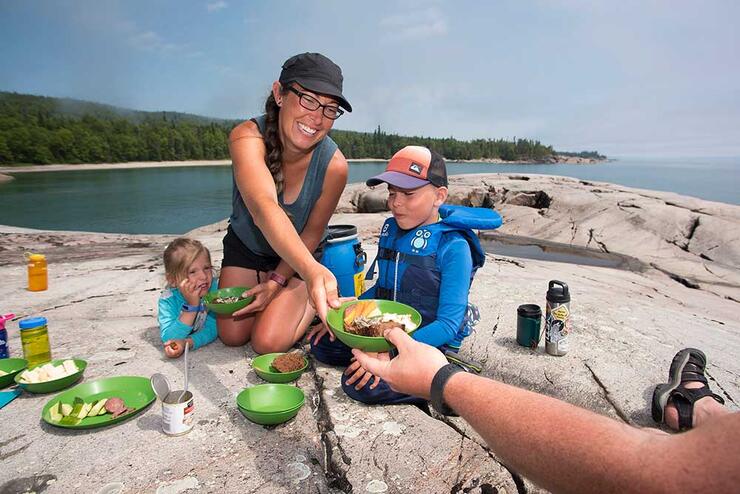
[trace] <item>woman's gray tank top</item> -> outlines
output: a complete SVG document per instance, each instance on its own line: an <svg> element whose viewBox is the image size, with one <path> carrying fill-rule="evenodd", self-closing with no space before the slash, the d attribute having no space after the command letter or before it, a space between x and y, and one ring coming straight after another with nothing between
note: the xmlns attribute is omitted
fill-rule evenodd
<svg viewBox="0 0 740 494"><path fill-rule="evenodd" d="M321 193L326 172L329 163L337 149L337 144L328 135L316 145L311 158L301 190L296 200L290 204L284 204L282 191L278 196L278 202L285 211L299 234L303 231L308 218ZM243 200L232 171L233 190L232 195L232 213L229 219L232 229L249 250L263 256L276 257L277 255L256 225ZM266 119L263 115L254 119L260 131L263 135Z"/></svg>

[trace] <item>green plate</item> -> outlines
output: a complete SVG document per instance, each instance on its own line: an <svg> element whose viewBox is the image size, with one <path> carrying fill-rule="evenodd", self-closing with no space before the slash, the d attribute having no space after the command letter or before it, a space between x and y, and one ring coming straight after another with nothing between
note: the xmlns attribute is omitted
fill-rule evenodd
<svg viewBox="0 0 740 494"><path fill-rule="evenodd" d="M252 361L252 366L258 376L267 381L273 383L286 383L298 379L308 366L308 359L303 356L304 364L302 368L291 372L281 373L274 370L271 366L274 359L285 353L271 353L255 357Z"/></svg>
<svg viewBox="0 0 740 494"><path fill-rule="evenodd" d="M347 346L370 352L387 352L393 347L384 337L372 337L356 335L344 331L344 313L346 308L358 302L356 299L355 301L346 302L336 309L329 310L327 314L327 323L337 338ZM386 300L375 300L381 313L410 314L412 321L417 325L417 329L421 324L421 315L414 308L402 303ZM412 334L415 330L408 333Z"/></svg>
<svg viewBox="0 0 740 494"><path fill-rule="evenodd" d="M62 390L72 385L81 379L87 366L87 362L81 359L58 359L29 367L28 370L50 363L55 366L62 365L63 360L73 360L78 368L78 372L65 377L40 383L34 383L32 384L20 382L21 373L17 374L14 379L19 386L26 391L32 393L50 393Z"/></svg>
<svg viewBox="0 0 740 494"><path fill-rule="evenodd" d="M27 360L19 358L7 358L5 359L0 359L0 370L8 373L0 377L0 389L1 389L10 385L14 382L14 376L26 368L28 363Z"/></svg>
<svg viewBox="0 0 740 494"><path fill-rule="evenodd" d="M220 297L240 297L245 291L249 290L249 287L229 287L227 288L223 288L216 291L207 293L204 298L204 303L209 310L221 315L230 315L234 312L243 308L250 304L254 300L254 296L247 297L236 302L227 304L218 304L213 302L214 299Z"/></svg>
<svg viewBox="0 0 740 494"><path fill-rule="evenodd" d="M249 387L240 392L236 399L239 410L251 421L263 425L276 425L287 421L296 416L305 401L305 395L301 389L287 384L275 384L271 383Z"/></svg>
<svg viewBox="0 0 740 494"><path fill-rule="evenodd" d="M119 376L95 380L81 384L56 396L47 402L42 411L42 420L54 426L72 429L91 429L120 423L138 414L148 407L157 398L151 386L149 378L137 376ZM77 396L87 403L104 398L118 397L122 399L127 407L136 409L132 412L125 414L114 419L111 414L83 418L80 423L75 425L64 425L51 421L49 409L59 402L71 404Z"/></svg>

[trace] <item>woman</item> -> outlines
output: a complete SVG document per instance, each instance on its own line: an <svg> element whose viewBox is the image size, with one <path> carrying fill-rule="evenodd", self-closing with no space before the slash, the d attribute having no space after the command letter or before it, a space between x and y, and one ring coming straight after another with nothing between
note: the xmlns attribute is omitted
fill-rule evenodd
<svg viewBox="0 0 740 494"><path fill-rule="evenodd" d="M224 243L224 254L219 287L244 286L254 287L245 293L256 297L252 303L232 316L218 318L218 336L226 345L239 346L249 341L257 353L285 351L300 339L314 316L313 305L323 321L328 305L338 307L336 278L311 255L318 246L346 183L348 171L347 161L328 134L335 120L346 110L351 112L351 106L342 94L342 78L341 68L319 53L304 53L288 59L265 104L265 115L240 124L230 133L230 150L233 166L233 210Z"/></svg>

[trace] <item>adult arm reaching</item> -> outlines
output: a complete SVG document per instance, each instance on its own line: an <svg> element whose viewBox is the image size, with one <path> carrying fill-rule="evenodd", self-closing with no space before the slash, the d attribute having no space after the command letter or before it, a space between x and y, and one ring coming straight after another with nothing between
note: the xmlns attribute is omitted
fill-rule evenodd
<svg viewBox="0 0 740 494"><path fill-rule="evenodd" d="M733 492L740 484L740 413L729 413L718 416L685 433L672 435L649 429L639 429L556 399L518 388L490 379L458 371L449 379L443 391L444 401L474 428L487 442L495 454L511 467L543 487L556 492ZM384 335L398 348L399 355L390 361L381 361L355 349L353 353L364 368L388 382L394 390L429 399L432 380L438 371L447 364L445 357L435 348L412 340L403 330L394 327Z"/></svg>

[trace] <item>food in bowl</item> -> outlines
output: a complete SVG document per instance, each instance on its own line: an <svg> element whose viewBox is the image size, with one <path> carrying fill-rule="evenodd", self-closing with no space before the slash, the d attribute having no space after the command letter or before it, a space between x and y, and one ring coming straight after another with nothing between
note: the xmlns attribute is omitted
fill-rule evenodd
<svg viewBox="0 0 740 494"><path fill-rule="evenodd" d="M212 301L212 303L217 304L230 304L238 302L241 300L243 300L248 297L234 296L227 296L225 297L215 297Z"/></svg>
<svg viewBox="0 0 740 494"><path fill-rule="evenodd" d="M274 359L271 366L276 372L284 373L293 372L299 370L305 366L305 361L302 355L297 352L290 352L279 356Z"/></svg>
<svg viewBox="0 0 740 494"><path fill-rule="evenodd" d="M400 327L409 333L418 327L412 320L411 315L407 314L385 313L381 313L375 301L360 301L351 305L345 309L344 318L344 330L349 333L361 336L374 337L382 337L386 330L395 327Z"/></svg>
<svg viewBox="0 0 740 494"><path fill-rule="evenodd" d="M23 372L18 381L25 384L36 384L60 379L76 373L80 370L72 359L68 359L63 361L61 365L54 366L50 363L45 364Z"/></svg>

